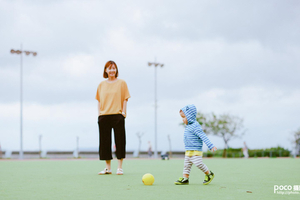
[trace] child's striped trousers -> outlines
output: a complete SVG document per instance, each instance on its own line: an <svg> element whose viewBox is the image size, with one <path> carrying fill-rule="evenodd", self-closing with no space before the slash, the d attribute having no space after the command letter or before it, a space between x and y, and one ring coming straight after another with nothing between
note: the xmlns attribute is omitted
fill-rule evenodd
<svg viewBox="0 0 300 200"><path fill-rule="evenodd" d="M184 166L183 173L184 174L190 174L190 171L193 164L194 164L201 170L205 173L207 170L208 172L208 168L202 161L202 156L185 156Z"/></svg>

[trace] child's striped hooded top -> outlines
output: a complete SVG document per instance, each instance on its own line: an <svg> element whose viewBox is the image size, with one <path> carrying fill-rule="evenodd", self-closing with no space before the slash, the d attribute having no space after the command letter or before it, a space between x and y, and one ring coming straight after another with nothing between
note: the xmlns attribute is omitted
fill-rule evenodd
<svg viewBox="0 0 300 200"><path fill-rule="evenodd" d="M188 123L185 128L184 135L185 150L193 150L202 151L203 144L203 140L210 150L214 147L214 146L203 131L201 126L196 119L197 111L195 105L191 104L193 105L188 105L181 109L185 115L187 119Z"/></svg>

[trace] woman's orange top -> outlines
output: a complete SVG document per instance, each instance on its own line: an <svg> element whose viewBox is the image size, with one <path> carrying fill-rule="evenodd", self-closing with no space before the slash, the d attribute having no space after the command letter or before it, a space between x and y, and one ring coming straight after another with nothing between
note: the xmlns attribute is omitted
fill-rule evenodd
<svg viewBox="0 0 300 200"><path fill-rule="evenodd" d="M129 98L130 98L129 90L125 81L121 79L118 79L114 82L110 83L105 80L100 83L97 89L96 98L100 103L100 115L101 115L122 114L123 106L123 102Z"/></svg>

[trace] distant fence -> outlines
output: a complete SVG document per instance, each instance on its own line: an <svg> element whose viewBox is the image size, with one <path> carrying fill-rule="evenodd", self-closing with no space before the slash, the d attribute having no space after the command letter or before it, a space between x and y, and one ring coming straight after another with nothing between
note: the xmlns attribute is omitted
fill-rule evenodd
<svg viewBox="0 0 300 200"><path fill-rule="evenodd" d="M23 153L25 159L31 158L35 159L40 158L48 158L52 159L61 158L99 158L98 151L78 151L80 152L74 151L41 151L43 152L35 151L24 151ZM248 150L249 157L268 157L272 158L277 157L291 157L290 151L279 147L279 148ZM226 150L226 158L241 158L244 156L242 152L241 148L235 149L230 148ZM19 159L19 151L0 151L0 158L13 159ZM136 151L126 151L126 158L134 158L138 156L140 158L144 158L148 157L148 151L141 151L138 155ZM222 157L224 149L220 149L215 152L208 151L203 153L203 157ZM184 157L185 151L171 151L171 157L176 158L180 158ZM169 152L164 152L158 151L158 157L159 157ZM113 155L114 157L114 152Z"/></svg>
<svg viewBox="0 0 300 200"><path fill-rule="evenodd" d="M98 151L81 151L77 152L76 150L74 151L41 151L43 152L37 151L24 151L22 156L26 159L51 158L49 159L64 158L99 158L99 156ZM8 159L18 159L19 157L19 151L2 151L0 155L0 160L1 158ZM172 155L174 158L179 157L184 157L184 151L174 151L173 150ZM136 152L132 151L127 151L126 153L126 157L129 158L133 158L138 156L135 156ZM141 151L139 154L139 158L143 158L148 157L148 152L146 151ZM165 154L165 152L158 151L158 156L160 157L162 153ZM113 156L115 155L113 152Z"/></svg>

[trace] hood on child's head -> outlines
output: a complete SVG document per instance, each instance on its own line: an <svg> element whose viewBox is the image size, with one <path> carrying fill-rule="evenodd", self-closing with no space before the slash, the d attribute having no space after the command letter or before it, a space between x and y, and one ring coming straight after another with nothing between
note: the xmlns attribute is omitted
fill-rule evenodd
<svg viewBox="0 0 300 200"><path fill-rule="evenodd" d="M188 105L181 109L185 115L187 119L188 123L189 124L190 124L196 121L197 110L195 106L196 105L190 104L192 105Z"/></svg>

